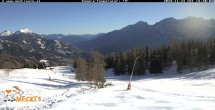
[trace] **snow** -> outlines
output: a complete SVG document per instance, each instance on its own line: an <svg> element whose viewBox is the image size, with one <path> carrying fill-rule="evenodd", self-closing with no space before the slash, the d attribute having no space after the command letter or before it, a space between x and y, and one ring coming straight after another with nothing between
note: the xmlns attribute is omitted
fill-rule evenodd
<svg viewBox="0 0 215 110"><path fill-rule="evenodd" d="M51 70L49 69L45 70L31 69L16 69L10 72L9 76L5 76L4 70L0 70L0 90L4 91L4 90L12 88L13 86L17 86L24 91L24 95L38 95L42 97L42 101L38 102L3 102L4 97L0 94L0 109L10 108L15 109L40 109L63 110L132 110L200 110L214 110L215 106L214 101L215 103L215 69L210 69L205 71L195 72L187 74L163 73L165 74L156 76L148 74L144 76L133 76L131 83L131 90L129 91L126 90L130 76L114 76L112 70L108 70L106 76L108 86L104 88L100 89L90 88L87 82L82 82L75 80L75 73L71 72L73 68L70 66L58 66L60 67L55 67ZM52 77L50 82L48 76Z"/></svg>
<svg viewBox="0 0 215 110"><path fill-rule="evenodd" d="M62 45L61 44L58 40L54 40L55 42L55 51L56 51L63 54L67 53L67 51L63 51L62 49Z"/></svg>
<svg viewBox="0 0 215 110"><path fill-rule="evenodd" d="M58 40L54 40L56 44L56 49L59 50L60 50L62 46Z"/></svg>
<svg viewBox="0 0 215 110"><path fill-rule="evenodd" d="M47 63L49 61L47 60L40 60L40 63Z"/></svg>
<svg viewBox="0 0 215 110"><path fill-rule="evenodd" d="M19 30L18 33L32 33L32 30L31 30L27 28L23 28Z"/></svg>
<svg viewBox="0 0 215 110"><path fill-rule="evenodd" d="M26 102L20 103L22 102L3 102L4 98L1 93L0 98L0 109L3 109L7 107L15 109L26 109L45 108L48 103L56 98L58 99L56 100L63 100L60 98L65 97L61 95L66 93L66 91L70 91L74 89L79 89L81 83L72 83L75 82L74 77L70 79L59 74L56 68L55 72L56 70L55 74L52 70L48 70L28 69L15 69L7 76L4 75L5 72L2 70L0 70L0 82L1 91L7 90L8 89L12 89L13 86L18 86L24 93L24 95L29 96L27 95L41 96L43 101L39 102L33 102L35 103ZM49 81L49 76L51 77L51 81ZM70 76L74 76L74 73L69 73L73 75Z"/></svg>
<svg viewBox="0 0 215 110"><path fill-rule="evenodd" d="M40 45L40 48L43 49L45 48L45 46L43 42L42 43L42 39L37 39L37 44Z"/></svg>
<svg viewBox="0 0 215 110"><path fill-rule="evenodd" d="M0 36L9 36L14 33L15 32L13 32L6 30L4 31L0 34Z"/></svg>
<svg viewBox="0 0 215 110"><path fill-rule="evenodd" d="M215 93L214 95L215 90L214 88L215 84L214 80L211 80L206 78L201 80L193 78L192 80L184 78L186 75L184 77L180 76L175 76L169 75L165 77L156 76L152 76L148 75L149 76L135 77L131 83L132 87L131 91L126 90L129 78L128 76L121 76L117 77L113 76L112 77L108 77L108 81L113 84L113 86L106 88L94 91L90 91L87 93L70 98L67 101L60 103L53 108L53 110L63 109L84 110L88 109L99 110L131 110L131 109L138 110L170 110L172 109L177 110L195 109L204 110L204 109L211 110L215 109L215 104L214 106L215 98ZM210 74L214 75L215 69L213 69Z"/></svg>
<svg viewBox="0 0 215 110"><path fill-rule="evenodd" d="M25 44L27 44L27 42L25 40L21 41Z"/></svg>
<svg viewBox="0 0 215 110"><path fill-rule="evenodd" d="M32 32L33 31L27 28L23 28L15 32L16 34L23 33L30 33L31 35ZM9 36L15 33L7 30L6 30L4 31L1 33L0 32L0 36Z"/></svg>

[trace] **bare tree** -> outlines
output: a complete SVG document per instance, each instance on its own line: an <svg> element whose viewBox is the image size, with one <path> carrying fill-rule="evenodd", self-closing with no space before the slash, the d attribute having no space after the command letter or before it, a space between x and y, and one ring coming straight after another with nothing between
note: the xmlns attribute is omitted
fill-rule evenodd
<svg viewBox="0 0 215 110"><path fill-rule="evenodd" d="M86 80L87 70L87 61L82 58L79 58L76 62L76 67L77 65L76 72L76 79L79 80L83 81Z"/></svg>
<svg viewBox="0 0 215 110"><path fill-rule="evenodd" d="M76 62L76 67L77 65L76 72L76 79L79 80L83 80L81 81L85 80L87 81L91 84L95 83L95 84L97 87L101 88L105 85L104 84L106 81L104 77L105 75L105 63L101 54L95 51L90 51L91 58L87 61L82 58L79 58Z"/></svg>
<svg viewBox="0 0 215 110"><path fill-rule="evenodd" d="M91 57L91 59L89 61L89 65L88 65L89 67L88 76L91 76L87 78L89 78L89 81L91 81L95 82L96 86L98 86L100 88L104 86L104 84L106 81L104 77L105 75L105 63L103 58L101 54L95 51L90 51Z"/></svg>

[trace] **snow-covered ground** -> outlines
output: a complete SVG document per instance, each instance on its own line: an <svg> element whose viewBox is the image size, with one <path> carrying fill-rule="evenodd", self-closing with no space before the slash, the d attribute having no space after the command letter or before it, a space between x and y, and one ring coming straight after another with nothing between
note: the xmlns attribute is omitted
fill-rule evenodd
<svg viewBox="0 0 215 110"><path fill-rule="evenodd" d="M42 100L37 102L3 102L4 98L3 93L0 97L0 109L4 109L8 108L13 109L38 109L69 110L138 110L215 110L215 69L212 69L204 71L186 74L180 74L168 73L161 75L156 76L152 75L138 76L134 76L131 83L131 90L129 91L126 90L128 84L129 76L117 76L112 75L112 71L110 69L107 73L107 83L112 84L106 88L100 89L95 89L89 88L87 82L79 82L74 79L75 74L70 71L69 72L70 68L66 67L57 67L52 70L22 69L13 70L9 75L10 76L5 76L3 70L0 70L0 90L3 91L7 89L11 89L13 86L17 86L23 91L25 96L41 96ZM50 81L48 76L52 77Z"/></svg>

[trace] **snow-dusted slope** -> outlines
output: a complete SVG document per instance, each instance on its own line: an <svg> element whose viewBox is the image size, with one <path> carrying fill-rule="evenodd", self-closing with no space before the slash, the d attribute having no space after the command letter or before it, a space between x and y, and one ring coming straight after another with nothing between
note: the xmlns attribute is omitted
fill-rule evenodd
<svg viewBox="0 0 215 110"><path fill-rule="evenodd" d="M13 32L6 30L4 31L0 34L0 36L8 36L14 33L15 32Z"/></svg>
<svg viewBox="0 0 215 110"><path fill-rule="evenodd" d="M13 34L18 34L22 33L26 34L29 33L33 33L33 31L27 28L21 28L21 29L15 32L13 32L6 30L0 33L0 36L9 36Z"/></svg>
<svg viewBox="0 0 215 110"><path fill-rule="evenodd" d="M142 76L134 76L131 83L131 90L129 91L126 90L129 78L129 76L113 76L110 70L107 75L107 82L112 84L112 85L102 89L91 89L88 87L86 82L79 82L74 79L75 74L70 72L71 68L66 67L58 67L53 70L22 69L13 71L7 76L2 75L3 71L0 70L1 75L0 80L0 84L1 90L9 89L13 86L18 86L24 91L25 95L39 95L43 98L41 102L28 103L20 102L3 102L3 96L0 96L0 109L4 109L6 107L14 109L42 109L65 110L215 110L215 103L215 80L214 78L215 74L215 69L212 69L200 72L179 75L179 74L169 74L157 76L150 75ZM51 77L52 81L49 81L48 75Z"/></svg>

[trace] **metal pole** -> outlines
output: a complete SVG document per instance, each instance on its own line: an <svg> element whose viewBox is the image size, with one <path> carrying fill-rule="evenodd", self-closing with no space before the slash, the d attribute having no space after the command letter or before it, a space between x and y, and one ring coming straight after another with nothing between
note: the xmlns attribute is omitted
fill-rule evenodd
<svg viewBox="0 0 215 110"><path fill-rule="evenodd" d="M134 69L136 64L137 59L141 57L139 56L137 57L136 57L133 67L131 77L130 75L130 79L129 83L130 83L132 78Z"/></svg>

